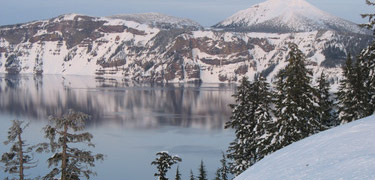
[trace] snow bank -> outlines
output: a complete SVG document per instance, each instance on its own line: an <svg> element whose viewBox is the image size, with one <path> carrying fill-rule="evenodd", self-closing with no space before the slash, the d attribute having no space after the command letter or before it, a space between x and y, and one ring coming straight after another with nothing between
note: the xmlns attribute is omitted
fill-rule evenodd
<svg viewBox="0 0 375 180"><path fill-rule="evenodd" d="M290 145L268 156L234 179L237 180L324 180L337 180L356 179L360 180L369 179L375 179L375 115L323 132L315 135Z"/></svg>

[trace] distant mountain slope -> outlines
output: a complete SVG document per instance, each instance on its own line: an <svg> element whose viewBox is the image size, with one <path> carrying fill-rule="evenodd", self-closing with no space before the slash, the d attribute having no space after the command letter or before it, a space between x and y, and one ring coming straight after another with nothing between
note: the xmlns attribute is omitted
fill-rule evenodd
<svg viewBox="0 0 375 180"><path fill-rule="evenodd" d="M329 14L315 7L304 0L268 0L268 1L254 5L248 9L240 11L214 26L214 27L219 28L260 32L304 32L320 30L332 30L342 32L364 33L365 31L359 28L356 24Z"/></svg>
<svg viewBox="0 0 375 180"><path fill-rule="evenodd" d="M137 22L141 24L147 24L153 27L157 27L162 29L181 28L187 28L196 30L204 28L200 25L200 24L194 21L189 19L170 16L159 13L142 13L140 14L122 14L118 15L110 16L107 18L116 19L120 19L129 21L133 21Z"/></svg>
<svg viewBox="0 0 375 180"><path fill-rule="evenodd" d="M163 28L147 24L146 20L150 22L156 22L155 18L145 18L144 23L116 18L96 17L74 14L67 14L50 19L21 24L5 26L0 26L0 73L18 74L20 73L78 75L91 75L101 77L115 76L120 77L127 81L150 82L238 82L242 76L247 76L251 79L257 74L262 74L272 81L279 70L287 65L288 43L296 43L307 57L307 65L316 75L324 71L328 74L330 83L335 84L341 79L341 65L345 60L348 53L355 55L373 40L373 36L348 32L344 33L332 30L321 30L308 32L288 33L264 33L229 31L199 30L193 28L180 28L174 25L168 28ZM171 20L171 25L177 21Z"/></svg>
<svg viewBox="0 0 375 180"><path fill-rule="evenodd" d="M268 156L251 167L246 171L234 179L236 180L340 180L352 180L356 179L361 180L365 180L375 179L375 115L314 135L298 142L292 144Z"/></svg>

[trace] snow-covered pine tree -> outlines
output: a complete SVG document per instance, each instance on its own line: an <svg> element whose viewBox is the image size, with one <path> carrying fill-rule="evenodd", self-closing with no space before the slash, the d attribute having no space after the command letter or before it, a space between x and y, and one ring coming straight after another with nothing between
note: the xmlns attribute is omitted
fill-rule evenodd
<svg viewBox="0 0 375 180"><path fill-rule="evenodd" d="M235 130L236 137L234 141L230 143L228 150L228 158L233 161L229 163L232 174L239 174L245 170L250 166L250 155L248 151L247 145L247 141L250 131L249 129L253 129L255 126L255 121L251 121L253 118L254 113L255 107L251 107L251 98L249 94L251 86L249 81L247 77L243 77L240 84L237 88L236 92L233 96L235 99L236 104L232 104L228 105L232 108L232 114L229 121L226 124L225 128L231 128Z"/></svg>
<svg viewBox="0 0 375 180"><path fill-rule="evenodd" d="M326 76L323 71L320 76L317 80L317 84L316 88L317 94L316 92L318 107L319 119L323 126L327 128L338 125L339 123L336 116L336 112L334 110L334 103L331 97L330 90L330 84L326 78Z"/></svg>
<svg viewBox="0 0 375 180"><path fill-rule="evenodd" d="M241 80L241 84L238 88L236 93L232 96L236 98L236 104L231 104L232 112L231 120L226 123L226 128L231 128L235 129L236 137L234 141L230 143L227 157L232 160L229 164L231 172L236 175L238 175L268 154L274 151L271 143L272 137L270 134L273 124L271 113L271 105L272 97L269 91L269 86L264 77L256 77L254 82L250 83L246 77Z"/></svg>
<svg viewBox="0 0 375 180"><path fill-rule="evenodd" d="M179 170L179 166L177 166L176 173L176 175L175 180L181 180L181 174Z"/></svg>
<svg viewBox="0 0 375 180"><path fill-rule="evenodd" d="M341 81L340 79L340 84L339 89L337 93L338 107L338 117L341 123L345 123L353 121L356 117L355 113L352 108L353 107L355 103L352 98L355 96L353 84L354 79L354 71L352 63L352 58L350 54L349 53L345 64L342 68L343 70L343 75Z"/></svg>
<svg viewBox="0 0 375 180"><path fill-rule="evenodd" d="M215 179L213 180L222 180L221 177L221 168L218 168L215 175Z"/></svg>
<svg viewBox="0 0 375 180"><path fill-rule="evenodd" d="M25 170L30 169L36 166L36 161L33 161L33 158L31 154L32 150L32 146L28 146L22 136L24 129L29 125L22 125L24 121L13 120L11 126L8 131L8 135L7 140L3 143L6 145L11 144L10 152L3 153L0 162L4 163L5 166L4 169L5 172L11 174L17 174L19 180L25 180Z"/></svg>
<svg viewBox="0 0 375 180"><path fill-rule="evenodd" d="M361 54L353 67L351 57L349 53L345 66L343 68L343 77L340 82L340 86L337 93L338 103L338 113L339 119L342 124L350 122L371 115L370 94L370 89L367 85L368 79L368 72L366 68L362 65L364 61Z"/></svg>
<svg viewBox="0 0 375 180"><path fill-rule="evenodd" d="M370 80L369 73L369 68L366 67L365 62L366 62L364 58L362 52L358 57L358 58L355 64L354 71L354 78L355 78L353 83L354 85L354 91L356 92L356 96L357 102L356 100L357 107L355 110L357 111L358 115L357 119L360 119L369 116L373 113L372 107L370 103L371 99L371 87L369 87L369 78Z"/></svg>
<svg viewBox="0 0 375 180"><path fill-rule="evenodd" d="M314 89L311 85L311 73L305 66L305 57L296 44L289 44L290 51L289 54L289 63L284 70L280 71L277 77L275 96L275 114L277 118L275 125L276 129L273 133L275 136L275 150L280 149L292 143L319 132L322 128L321 124L318 119L317 104L314 95Z"/></svg>
<svg viewBox="0 0 375 180"><path fill-rule="evenodd" d="M226 180L230 179L228 177L229 171L230 171L228 166L227 163L226 155L225 155L223 151L222 154L222 159L220 161L221 165L222 166L218 168L215 175L215 179L213 180Z"/></svg>
<svg viewBox="0 0 375 180"><path fill-rule="evenodd" d="M362 18L368 18L368 20L369 22L364 24L360 24L360 26L368 29L373 31L374 36L375 34L375 14L371 14L367 13L365 14L361 14ZM366 0L366 4L370 6L375 6L375 3L369 0Z"/></svg>
<svg viewBox="0 0 375 180"><path fill-rule="evenodd" d="M96 161L103 160L104 154L94 154L90 151L84 150L71 146L71 144L86 144L90 147L95 147L91 142L93 135L87 132L81 133L76 133L85 129L85 122L89 117L88 115L80 112L77 112L70 110L61 117L56 117L52 116L49 118L50 122L44 129L45 137L51 141L43 144L39 147L50 147L44 150L56 153L48 159L48 167L55 166L55 168L42 179L48 180L55 179L60 173L60 180L67 180L78 179L83 176L87 179L90 179L90 175L97 175L88 167L94 167Z"/></svg>
<svg viewBox="0 0 375 180"><path fill-rule="evenodd" d="M364 87L366 88L368 95L369 100L368 101L368 112L366 112L370 115L375 113L375 42L374 42L362 51L359 57L361 60L362 73L364 73Z"/></svg>
<svg viewBox="0 0 375 180"><path fill-rule="evenodd" d="M370 115L371 114L375 113L375 42L372 42L369 46L362 51L359 58L361 58L363 63L362 65L367 72L368 78L366 82L365 81L365 85L368 89L370 98L369 103L371 106L369 110ZM373 31L373 35L375 35L375 14L361 14L363 18L368 18L369 22L365 24L361 24L361 26ZM375 6L375 3L371 1L367 0L366 1L367 5L371 6Z"/></svg>
<svg viewBox="0 0 375 180"><path fill-rule="evenodd" d="M165 151L162 151L155 154L158 156L151 164L152 165L156 165L157 169L158 172L153 175L160 178L157 179L159 180L168 180L168 177L167 179L166 175L171 166L177 163L182 161L182 159L176 155L174 156L169 155L169 153Z"/></svg>
<svg viewBox="0 0 375 180"><path fill-rule="evenodd" d="M195 180L195 177L192 170L190 170L190 180Z"/></svg>
<svg viewBox="0 0 375 180"><path fill-rule="evenodd" d="M272 115L272 110L271 106L272 102L272 95L270 91L270 85L267 83L265 78L261 76L255 78L253 85L255 95L254 103L255 101L256 108L254 112L254 120L256 120L256 125L253 130L252 130L255 136L254 140L249 141L250 147L255 152L252 152L255 161L250 163L252 165L262 159L267 155L275 151L274 143L272 145L273 135L275 128Z"/></svg>
<svg viewBox="0 0 375 180"><path fill-rule="evenodd" d="M208 180L207 178L207 174L203 160L201 160L200 166L198 170L199 172L199 174L197 178L199 180Z"/></svg>
<svg viewBox="0 0 375 180"><path fill-rule="evenodd" d="M220 160L221 164L221 168L219 169L220 171L220 176L221 180L228 180L229 168L227 164L226 154L225 156L224 152L222 152L222 159Z"/></svg>
<svg viewBox="0 0 375 180"><path fill-rule="evenodd" d="M367 87L369 92L369 103L370 105L369 114L371 114L375 113L375 42L372 42L369 46L362 51L359 58L363 60L363 66L367 72L368 78L365 83L365 87ZM374 36L375 34L375 14L361 14L362 18L368 18L368 23L364 24L359 25L372 31ZM366 0L367 5L371 6L375 6L375 2L368 0Z"/></svg>

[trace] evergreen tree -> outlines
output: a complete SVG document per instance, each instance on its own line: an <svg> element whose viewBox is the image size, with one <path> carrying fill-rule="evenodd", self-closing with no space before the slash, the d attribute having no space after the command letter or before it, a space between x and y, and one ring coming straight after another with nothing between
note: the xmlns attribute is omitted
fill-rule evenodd
<svg viewBox="0 0 375 180"><path fill-rule="evenodd" d="M23 122L18 120L13 120L11 126L8 131L8 139L3 143L6 145L11 144L10 152L3 153L0 162L4 163L5 167L4 171L13 174L19 174L17 179L21 180L25 180L25 170L30 169L36 166L36 162L34 162L31 154L32 150L32 147L27 145L22 137L24 129L29 125L22 126Z"/></svg>
<svg viewBox="0 0 375 180"><path fill-rule="evenodd" d="M84 143L91 147L95 147L91 142L93 135L87 132L81 133L76 133L85 129L85 122L89 117L88 115L80 112L76 112L70 109L66 114L61 117L57 117L51 116L49 119L51 123L44 128L45 137L49 139L50 143L45 143L41 145L38 151L42 151L42 150L54 152L55 154L47 160L49 167L53 166L57 167L44 177L45 180L53 179L60 174L60 179L65 180L78 179L83 175L86 179L90 179L90 175L97 175L88 167L94 167L96 161L103 160L103 154L94 154L90 151L82 150L78 148L71 146L71 144L82 144ZM49 148L47 150L46 148L48 144Z"/></svg>
<svg viewBox="0 0 375 180"><path fill-rule="evenodd" d="M217 169L215 176L215 179L213 180L228 180L229 168L227 165L227 161L226 156L223 151L222 153L222 159L220 160L221 166L221 167Z"/></svg>
<svg viewBox="0 0 375 180"><path fill-rule="evenodd" d="M221 168L219 168L220 172L220 176L218 177L221 177L221 180L228 180L229 169L227 165L227 162L226 157L223 151L222 153L222 159L220 160L221 164Z"/></svg>
<svg viewBox="0 0 375 180"><path fill-rule="evenodd" d="M207 177L207 173L202 159L200 166L198 170L199 170L198 180L208 180Z"/></svg>
<svg viewBox="0 0 375 180"><path fill-rule="evenodd" d="M230 143L228 150L228 158L232 160L229 164L231 172L238 175L268 154L274 151L271 144L272 136L269 135L272 132L273 124L270 105L271 106L272 97L269 91L269 86L264 77L257 77L253 83L251 83L244 77L237 91L233 96L236 100L236 104L231 104L232 112L231 120L226 123L226 128L231 128L235 129L236 137L234 141Z"/></svg>
<svg viewBox="0 0 375 180"><path fill-rule="evenodd" d="M365 86L367 91L368 91L368 102L369 108L367 112L370 115L375 113L375 42L373 42L362 51L359 58L360 59L362 60L362 64L363 70L367 76L365 80L364 85ZM361 24L361 26L366 28L372 31L374 36L375 34L375 14L361 14L362 18L368 18L368 23L364 24ZM366 0L367 5L371 6L375 6L375 2L368 0Z"/></svg>
<svg viewBox="0 0 375 180"><path fill-rule="evenodd" d="M190 172L190 180L195 180L195 177L192 170Z"/></svg>
<svg viewBox="0 0 375 180"><path fill-rule="evenodd" d="M213 180L222 180L221 177L221 168L218 168L215 175L215 179Z"/></svg>
<svg viewBox="0 0 375 180"><path fill-rule="evenodd" d="M156 153L157 157L158 156L151 164L152 165L156 165L157 167L158 172L153 175L160 178L157 179L162 180L168 180L168 178L166 176L167 172L171 167L173 165L177 163L182 161L182 159L181 158L177 156L173 156L169 155L169 153L165 151L164 151Z"/></svg>
<svg viewBox="0 0 375 180"><path fill-rule="evenodd" d="M360 60L361 58L361 65L362 69L360 69L361 71L364 75L364 86L366 91L367 89L368 101L367 100L368 111L366 112L367 116L375 113L375 42L374 42L362 51L359 57Z"/></svg>
<svg viewBox="0 0 375 180"><path fill-rule="evenodd" d="M175 180L181 180L181 175L179 171L179 166L177 166L176 173L176 175Z"/></svg>
<svg viewBox="0 0 375 180"><path fill-rule="evenodd" d="M250 155L248 151L249 150L246 145L248 145L244 143L247 142L249 132L255 127L255 121L251 121L252 117L250 117L254 114L251 110L255 111L255 107L251 107L251 98L249 94L251 86L250 82L248 81L247 77L243 77L240 84L237 89L235 94L233 96L235 99L236 104L232 104L228 105L232 108L232 114L229 121L226 124L225 128L231 128L235 129L236 137L234 141L230 143L228 150L228 158L232 160L230 163L230 167L232 172L238 174L245 170L246 168L250 166Z"/></svg>
<svg viewBox="0 0 375 180"><path fill-rule="evenodd" d="M339 119L342 124L350 122L371 115L372 110L370 102L371 91L368 86L366 82L368 82L368 72L363 65L363 58L360 56L353 67L352 60L349 54L345 65L343 68L343 77L340 82L339 90L337 94L338 102L338 107Z"/></svg>
<svg viewBox="0 0 375 180"><path fill-rule="evenodd" d="M362 64L361 64L363 68L367 74L367 78L365 81L365 86L368 90L369 102L370 107L369 108L368 114L372 114L375 113L375 42L372 42L370 45L361 52L359 59L362 59ZM375 14L361 14L363 18L368 18L368 23L364 24L361 24L361 26L366 28L372 31L374 36L375 34ZM375 6L375 3L371 1L367 0L366 1L367 5L371 6Z"/></svg>
<svg viewBox="0 0 375 180"><path fill-rule="evenodd" d="M343 75L341 81L340 79L340 84L339 89L337 93L338 105L338 114L340 122L346 123L355 120L356 116L355 113L352 108L353 107L355 103L352 98L355 94L353 85L354 86L353 82L355 78L354 77L354 70L352 64L352 59L350 54L349 54L346 61L345 66L342 67L343 71Z"/></svg>
<svg viewBox="0 0 375 180"><path fill-rule="evenodd" d="M275 147L272 143L273 138L273 134L275 130L274 124L271 112L272 112L271 103L272 105L272 95L269 89L270 89L269 85L264 77L260 76L261 77L256 78L254 82L254 88L255 96L253 96L256 107L254 113L254 119L256 122L256 126L252 129L252 133L254 133L254 137L252 141L248 141L250 145L250 149L253 149L252 157L255 161L250 165L252 165L262 159L267 155L275 151Z"/></svg>
<svg viewBox="0 0 375 180"><path fill-rule="evenodd" d="M357 100L356 105L355 107L358 115L356 120L359 119L369 116L373 113L373 110L371 104L370 105L371 99L371 88L369 85L370 76L369 75L369 70L366 66L365 64L366 60L364 58L363 51L358 58L358 59L355 64L354 70L355 70L354 74L354 78L355 78L353 82L354 88L354 92L356 92L356 96L355 96Z"/></svg>
<svg viewBox="0 0 375 180"><path fill-rule="evenodd" d="M323 71L320 76L317 80L318 84L316 88L317 92L317 101L319 110L318 110L320 122L327 128L333 126L335 126L339 124L336 117L334 110L334 103L332 99L330 97L330 85L326 78L326 76Z"/></svg>
<svg viewBox="0 0 375 180"><path fill-rule="evenodd" d="M314 88L310 85L311 81L311 73L305 66L305 56L298 48L296 44L289 44L290 51L289 54L289 63L284 70L280 71L277 77L275 97L275 114L277 118L275 124L276 130L274 133L276 143L274 147L277 150L320 131L322 128L318 115L318 108L316 107L315 92Z"/></svg>
<svg viewBox="0 0 375 180"><path fill-rule="evenodd" d="M360 26L368 29L373 31L374 36L375 34L375 14L371 14L367 13L365 14L361 14L362 18L368 18L368 20L369 22L365 24L361 24ZM370 6L375 6L375 3L370 1L371 0L366 0L366 4Z"/></svg>

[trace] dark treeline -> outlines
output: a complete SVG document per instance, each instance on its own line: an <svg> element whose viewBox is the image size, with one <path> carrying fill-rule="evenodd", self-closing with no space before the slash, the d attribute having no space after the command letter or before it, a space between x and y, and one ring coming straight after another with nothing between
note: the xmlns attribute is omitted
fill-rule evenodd
<svg viewBox="0 0 375 180"><path fill-rule="evenodd" d="M182 159L176 155L172 156L173 155L169 155L169 153L165 151L161 151L156 154L156 156L158 156L151 164L156 166L158 172L153 175L159 179L157 180L168 180L167 176L166 176L169 169L175 164L182 161ZM221 165L222 166L217 169L216 173L215 178L214 180L229 180L229 174L230 174L226 156L223 152L222 154L222 158L220 161ZM193 171L191 168L189 179L192 180L208 180L208 177L206 168L202 159L201 161L197 170L198 170L198 174L194 175ZM174 180L182 180L179 166L177 166L176 172Z"/></svg>

